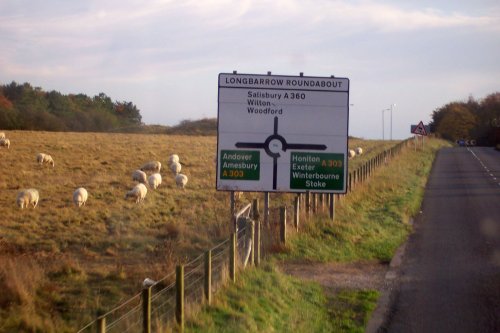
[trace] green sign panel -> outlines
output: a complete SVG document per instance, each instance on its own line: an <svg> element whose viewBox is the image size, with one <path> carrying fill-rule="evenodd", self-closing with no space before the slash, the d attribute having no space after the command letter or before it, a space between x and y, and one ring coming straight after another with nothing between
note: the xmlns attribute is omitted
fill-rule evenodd
<svg viewBox="0 0 500 333"><path fill-rule="evenodd" d="M292 152L290 164L290 188L308 190L339 191L343 190L344 182L344 154L332 153L310 153Z"/></svg>
<svg viewBox="0 0 500 333"><path fill-rule="evenodd" d="M259 180L260 176L260 151L225 150L221 150L220 163L220 179L241 180Z"/></svg>

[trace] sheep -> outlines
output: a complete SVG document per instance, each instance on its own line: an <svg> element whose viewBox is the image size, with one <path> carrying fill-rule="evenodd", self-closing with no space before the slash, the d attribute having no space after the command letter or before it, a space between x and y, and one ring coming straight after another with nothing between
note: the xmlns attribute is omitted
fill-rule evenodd
<svg viewBox="0 0 500 333"><path fill-rule="evenodd" d="M349 150L349 159L354 158L356 156L356 152L354 150L350 149Z"/></svg>
<svg viewBox="0 0 500 333"><path fill-rule="evenodd" d="M182 167L180 163L176 162L175 162L170 165L170 169L174 175L176 175L180 173Z"/></svg>
<svg viewBox="0 0 500 333"><path fill-rule="evenodd" d="M86 189L82 187L80 187L75 190L73 194L73 201L76 206L80 207L83 205L84 207L88 198L88 193Z"/></svg>
<svg viewBox="0 0 500 333"><path fill-rule="evenodd" d="M159 173L161 169L161 163L158 161L150 161L142 166L140 169L140 170L145 171L151 171L157 173Z"/></svg>
<svg viewBox="0 0 500 333"><path fill-rule="evenodd" d="M1 138L0 141L0 147L7 147L8 150L10 147L10 140L7 138Z"/></svg>
<svg viewBox="0 0 500 333"><path fill-rule="evenodd" d="M361 147L357 147L355 151L356 153L356 155L360 155L363 154L363 149Z"/></svg>
<svg viewBox="0 0 500 333"><path fill-rule="evenodd" d="M150 187L154 189L157 189L158 187L162 182L162 178L160 174L158 173L154 173L148 177L148 182Z"/></svg>
<svg viewBox="0 0 500 333"><path fill-rule="evenodd" d="M145 185L141 183L139 183L131 190L126 193L125 198L126 199L130 197L135 198L135 202L138 203L144 200L145 197L147 193L147 189Z"/></svg>
<svg viewBox="0 0 500 333"><path fill-rule="evenodd" d="M168 161L169 165L170 165L175 162L178 163L179 163L180 160L178 155L176 154L172 154L171 156L170 154Z"/></svg>
<svg viewBox="0 0 500 333"><path fill-rule="evenodd" d="M177 174L175 178L176 183L177 187L184 189L188 181L188 177L186 175L182 174Z"/></svg>
<svg viewBox="0 0 500 333"><path fill-rule="evenodd" d="M37 205L39 200L39 192L35 189L27 189L19 192L17 196L16 201L17 204L22 210L25 206L27 209L30 204L33 205L33 208L36 208Z"/></svg>
<svg viewBox="0 0 500 333"><path fill-rule="evenodd" d="M54 161L50 155L42 153L38 153L36 158L38 163L41 165L45 163L48 164L52 165L53 168L55 164Z"/></svg>
<svg viewBox="0 0 500 333"><path fill-rule="evenodd" d="M147 177L146 173L141 170L135 170L132 174L132 179L133 181L137 181L144 184L147 184Z"/></svg>

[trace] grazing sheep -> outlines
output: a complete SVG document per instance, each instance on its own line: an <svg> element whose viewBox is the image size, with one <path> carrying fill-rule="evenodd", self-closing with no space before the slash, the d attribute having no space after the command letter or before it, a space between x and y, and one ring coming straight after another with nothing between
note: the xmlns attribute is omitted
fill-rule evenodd
<svg viewBox="0 0 500 333"><path fill-rule="evenodd" d="M10 147L10 140L7 138L1 138L0 141L0 146L7 147L8 150Z"/></svg>
<svg viewBox="0 0 500 333"><path fill-rule="evenodd" d="M154 173L148 177L148 182L150 187L154 189L157 189L158 187L162 182L162 178L160 174L158 173Z"/></svg>
<svg viewBox="0 0 500 333"><path fill-rule="evenodd" d="M36 208L37 205L39 200L39 192L35 189L25 189L27 190L20 191L17 196L16 201L17 204L22 210L25 206L26 208L30 205L29 204L33 205L33 208Z"/></svg>
<svg viewBox="0 0 500 333"><path fill-rule="evenodd" d="M356 152L354 150L350 149L349 150L349 159L354 158L356 156Z"/></svg>
<svg viewBox="0 0 500 333"><path fill-rule="evenodd" d="M175 162L170 165L170 169L174 175L176 175L180 173L182 167L180 163L176 162Z"/></svg>
<svg viewBox="0 0 500 333"><path fill-rule="evenodd" d="M83 205L84 207L88 198L88 193L86 189L82 187L80 187L75 190L73 194L73 201L76 206L80 207Z"/></svg>
<svg viewBox="0 0 500 333"><path fill-rule="evenodd" d="M147 189L145 185L141 183L139 183L131 190L126 193L125 198L126 199L130 197L135 198L135 202L138 203L144 200L145 197L147 193Z"/></svg>
<svg viewBox="0 0 500 333"><path fill-rule="evenodd" d="M161 163L158 161L152 161L147 163L140 168L140 170L145 171L151 171L157 173L159 173L161 169Z"/></svg>
<svg viewBox="0 0 500 333"><path fill-rule="evenodd" d="M359 155L363 154L363 149L361 147L357 147L355 151L357 155Z"/></svg>
<svg viewBox="0 0 500 333"><path fill-rule="evenodd" d="M175 178L176 183L177 187L184 189L188 181L188 177L186 175L182 174L177 174Z"/></svg>
<svg viewBox="0 0 500 333"><path fill-rule="evenodd" d="M4 132L0 132L0 139L2 139L6 138L5 133Z"/></svg>
<svg viewBox="0 0 500 333"><path fill-rule="evenodd" d="M176 154L172 154L171 156L170 154L168 161L169 165L170 165L175 162L178 163L179 163L180 160L178 155Z"/></svg>
<svg viewBox="0 0 500 333"><path fill-rule="evenodd" d="M144 184L147 184L147 177L146 173L140 170L135 170L132 175L132 179L133 181L137 181Z"/></svg>
<svg viewBox="0 0 500 333"><path fill-rule="evenodd" d="M54 166L54 161L50 155L42 153L38 153L36 158L38 163L41 165L45 163L47 164L51 164L53 168Z"/></svg>

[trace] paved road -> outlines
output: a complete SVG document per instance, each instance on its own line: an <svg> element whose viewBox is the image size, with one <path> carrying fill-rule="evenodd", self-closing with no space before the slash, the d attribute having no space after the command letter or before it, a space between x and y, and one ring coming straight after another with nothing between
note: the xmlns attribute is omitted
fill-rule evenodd
<svg viewBox="0 0 500 333"><path fill-rule="evenodd" d="M500 333L500 153L489 148L476 147L472 148L457 147L444 149L438 153L425 193L422 212L415 222L416 232L409 240L404 261L401 267L400 286L388 322L382 331L393 332L457 333L462 332L480 333L493 332Z"/></svg>

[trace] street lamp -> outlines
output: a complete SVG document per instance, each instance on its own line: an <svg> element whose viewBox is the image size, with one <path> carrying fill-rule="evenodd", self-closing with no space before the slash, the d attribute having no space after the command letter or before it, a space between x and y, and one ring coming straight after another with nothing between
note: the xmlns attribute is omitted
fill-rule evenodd
<svg viewBox="0 0 500 333"><path fill-rule="evenodd" d="M385 111L389 111L390 110L389 108L387 109L380 110L382 111L382 128L383 140L385 140L385 132L384 113Z"/></svg>
<svg viewBox="0 0 500 333"><path fill-rule="evenodd" d="M394 102L392 105L391 103L390 109L391 113L390 114L390 140L392 140L392 113L393 109L396 105Z"/></svg>

